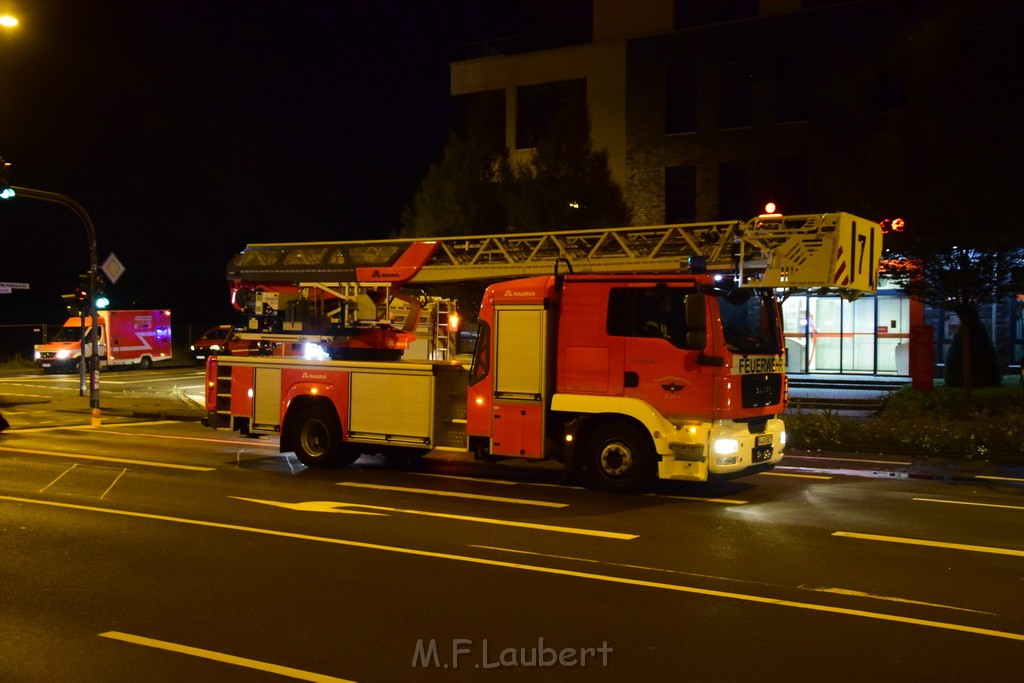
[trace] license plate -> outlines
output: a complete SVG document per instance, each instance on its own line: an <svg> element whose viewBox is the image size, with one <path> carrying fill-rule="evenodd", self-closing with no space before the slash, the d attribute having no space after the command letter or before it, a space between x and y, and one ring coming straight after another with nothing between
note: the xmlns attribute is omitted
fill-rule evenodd
<svg viewBox="0 0 1024 683"><path fill-rule="evenodd" d="M759 435L755 437L755 446L762 446L771 445L773 440L773 435L769 434Z"/></svg>
<svg viewBox="0 0 1024 683"><path fill-rule="evenodd" d="M51 366L51 364L49 363L40 363L41 367L46 368L52 367Z"/></svg>

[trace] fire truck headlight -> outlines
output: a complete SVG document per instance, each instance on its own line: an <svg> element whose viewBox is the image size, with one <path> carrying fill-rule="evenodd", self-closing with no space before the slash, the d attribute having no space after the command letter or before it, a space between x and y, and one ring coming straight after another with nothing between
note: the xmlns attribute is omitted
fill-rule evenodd
<svg viewBox="0 0 1024 683"><path fill-rule="evenodd" d="M309 342L305 342L303 345L302 357L307 360L328 360L330 357L321 345Z"/></svg>
<svg viewBox="0 0 1024 683"><path fill-rule="evenodd" d="M218 351L221 349L220 345L214 344L215 345L211 345L210 349L213 351Z"/></svg>
<svg viewBox="0 0 1024 683"><path fill-rule="evenodd" d="M58 359L66 359L70 357L71 353L68 349L62 349L57 352L55 357Z"/></svg>
<svg viewBox="0 0 1024 683"><path fill-rule="evenodd" d="M714 443L714 452L718 455L726 455L736 453L739 449L740 445L738 440L734 439L725 438L723 439L716 439Z"/></svg>
<svg viewBox="0 0 1024 683"><path fill-rule="evenodd" d="M787 437L787 433L784 431L782 431L779 437L779 441L781 446L785 446L786 445Z"/></svg>
<svg viewBox="0 0 1024 683"><path fill-rule="evenodd" d="M34 354L34 358L37 360L41 359L41 352L37 351L35 351Z"/></svg>

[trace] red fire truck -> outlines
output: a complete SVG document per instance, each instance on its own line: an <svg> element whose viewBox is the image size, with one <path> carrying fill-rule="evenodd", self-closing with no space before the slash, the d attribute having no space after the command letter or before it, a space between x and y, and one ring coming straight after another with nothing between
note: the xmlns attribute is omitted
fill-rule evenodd
<svg viewBox="0 0 1024 683"><path fill-rule="evenodd" d="M875 290L882 231L877 224L845 213L796 216L766 215L740 222L439 239L435 241L249 245L227 268L235 298L243 291L252 303L246 311L271 334L315 335L324 345L325 361L292 357L212 358L208 361L206 399L208 426L280 433L280 449L312 467L350 464L365 453L467 451L479 459L558 459L570 475L582 474L590 485L611 490L634 490L654 478L696 481L769 469L781 460L786 438L781 414L787 401L783 333L776 292L798 288L830 289L852 297ZM389 327L388 303L399 288L480 279L492 281L481 299L475 349L467 365L460 360L392 360L398 333ZM360 336L377 342L384 355L373 356L373 344L351 346Z"/></svg>

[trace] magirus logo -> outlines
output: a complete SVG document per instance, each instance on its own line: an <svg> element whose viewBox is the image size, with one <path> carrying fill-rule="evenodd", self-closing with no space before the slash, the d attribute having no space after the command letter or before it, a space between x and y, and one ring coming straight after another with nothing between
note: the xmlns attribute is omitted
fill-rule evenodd
<svg viewBox="0 0 1024 683"><path fill-rule="evenodd" d="M392 271L386 271L374 270L371 277L375 279L395 279L400 277L399 273Z"/></svg>

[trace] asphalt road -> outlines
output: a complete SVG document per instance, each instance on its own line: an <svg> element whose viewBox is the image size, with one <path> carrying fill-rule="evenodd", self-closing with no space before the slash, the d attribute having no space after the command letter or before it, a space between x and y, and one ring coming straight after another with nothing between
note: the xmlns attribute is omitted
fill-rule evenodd
<svg viewBox="0 0 1024 683"><path fill-rule="evenodd" d="M524 465L488 465L435 457L407 463L366 456L350 469L310 470L277 449L276 438L248 439L199 426L186 403L161 417L128 408L191 386L168 370L141 378L126 372L120 401L112 377L102 377L111 404L98 428L68 404L58 381L3 379L0 396L15 428L0 438L0 681L355 680L359 681L503 679L582 680L1019 680L1024 642L1024 488L1019 481L856 476L842 459L796 460L784 469L719 484L662 484L650 495L619 496L562 485L557 469Z"/></svg>

